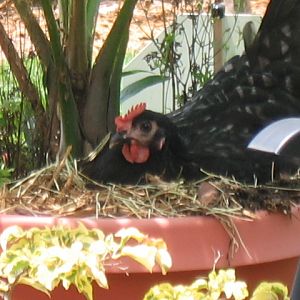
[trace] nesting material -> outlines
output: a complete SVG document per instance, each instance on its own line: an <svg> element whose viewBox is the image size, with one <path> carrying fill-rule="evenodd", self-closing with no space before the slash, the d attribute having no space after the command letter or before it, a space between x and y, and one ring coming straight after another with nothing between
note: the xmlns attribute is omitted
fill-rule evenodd
<svg viewBox="0 0 300 300"><path fill-rule="evenodd" d="M200 181L192 183L185 183L180 181L168 183L162 181L158 178L149 176L149 184L140 186L104 185L93 182L79 173L75 163L68 160L67 156L61 161L34 172L26 178L3 187L0 191L0 213L31 215L40 215L86 217L107 217L111 218L122 217L147 218L160 217L178 217L204 215L214 216L220 218L224 217L253 218L255 211L262 209L274 212L281 212L289 214L293 205L299 203L300 195L300 180L297 176L284 181L265 186L245 185L234 180L209 174Z"/></svg>

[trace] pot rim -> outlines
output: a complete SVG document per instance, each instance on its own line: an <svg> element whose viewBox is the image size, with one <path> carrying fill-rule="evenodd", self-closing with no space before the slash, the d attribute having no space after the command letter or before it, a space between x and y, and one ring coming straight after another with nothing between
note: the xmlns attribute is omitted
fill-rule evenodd
<svg viewBox="0 0 300 300"><path fill-rule="evenodd" d="M170 271L181 271L210 270L215 266L219 268L236 267L271 262L300 256L300 241L299 237L300 227L300 205L293 207L290 216L279 213L270 213L266 211L257 211L255 219L230 218L230 225L233 230L226 231L220 220L211 216L198 216L171 218L160 217L149 219L121 218L112 219L108 218L84 218L10 215L0 214L0 231L9 226L18 225L25 229L33 227L37 227L61 225L73 227L81 223L90 228L99 228L106 234L116 232L123 227L134 227L154 238L161 238L166 242L173 261L173 265ZM106 265L106 273L122 273L126 272L147 273L146 269L130 259L122 258L116 263ZM235 231L235 239L238 247L233 252L231 235ZM160 272L159 268L155 267L153 272Z"/></svg>

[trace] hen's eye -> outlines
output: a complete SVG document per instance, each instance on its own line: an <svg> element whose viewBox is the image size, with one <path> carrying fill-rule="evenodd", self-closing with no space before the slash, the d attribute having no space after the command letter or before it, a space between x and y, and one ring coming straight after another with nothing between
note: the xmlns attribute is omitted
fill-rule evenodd
<svg viewBox="0 0 300 300"><path fill-rule="evenodd" d="M151 122L147 121L144 122L140 124L140 128L143 132L147 132L151 131L152 127Z"/></svg>

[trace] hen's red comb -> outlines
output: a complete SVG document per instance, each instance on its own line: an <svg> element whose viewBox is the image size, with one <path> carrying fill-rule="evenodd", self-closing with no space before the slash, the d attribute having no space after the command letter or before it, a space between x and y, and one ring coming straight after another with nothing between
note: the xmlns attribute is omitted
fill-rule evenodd
<svg viewBox="0 0 300 300"><path fill-rule="evenodd" d="M116 130L119 132L128 130L129 126L130 126L133 119L138 116L145 111L146 107L146 103L140 103L135 106L131 106L133 107L123 116L119 116L115 118L115 120Z"/></svg>

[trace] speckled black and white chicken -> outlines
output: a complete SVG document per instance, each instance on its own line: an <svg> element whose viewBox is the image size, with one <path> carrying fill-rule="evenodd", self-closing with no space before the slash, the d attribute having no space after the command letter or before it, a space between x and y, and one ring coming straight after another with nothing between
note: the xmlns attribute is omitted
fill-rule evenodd
<svg viewBox="0 0 300 300"><path fill-rule="evenodd" d="M197 180L203 176L202 170L213 173L234 177L238 180L252 182L255 176L261 182L271 180L273 156L248 150L247 146L256 133L273 121L286 117L300 115L300 0L271 0L259 30L253 42L246 47L245 54L232 58L184 107L172 113L165 115L146 110L144 104L140 104L125 116L116 118L116 133L111 137L110 144L91 164L87 171L88 175L99 182L128 183L134 184L144 181L145 174L157 175L166 181L181 178L188 180Z"/></svg>

